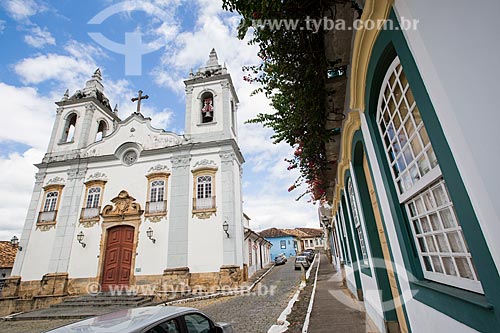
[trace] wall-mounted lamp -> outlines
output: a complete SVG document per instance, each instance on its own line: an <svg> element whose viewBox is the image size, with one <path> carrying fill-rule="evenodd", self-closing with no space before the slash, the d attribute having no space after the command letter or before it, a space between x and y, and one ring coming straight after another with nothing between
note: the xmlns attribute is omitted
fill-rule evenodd
<svg viewBox="0 0 500 333"><path fill-rule="evenodd" d="M229 226L229 225L227 221L224 221L223 226L223 231L226 233L227 237L228 239L229 237L229 232L228 234Z"/></svg>
<svg viewBox="0 0 500 333"><path fill-rule="evenodd" d="M18 237L14 235L10 241L10 242L13 247L17 247L19 251L22 251L22 247L20 246L19 245L19 241Z"/></svg>
<svg viewBox="0 0 500 333"><path fill-rule="evenodd" d="M148 238L153 242L153 245L156 241L157 240L153 238L153 229L150 227L149 227L146 233Z"/></svg>
<svg viewBox="0 0 500 333"><path fill-rule="evenodd" d="M81 244L82 248L85 248L86 247L86 243L83 242L83 240L85 236L83 232L84 231L80 231L77 236L77 241Z"/></svg>

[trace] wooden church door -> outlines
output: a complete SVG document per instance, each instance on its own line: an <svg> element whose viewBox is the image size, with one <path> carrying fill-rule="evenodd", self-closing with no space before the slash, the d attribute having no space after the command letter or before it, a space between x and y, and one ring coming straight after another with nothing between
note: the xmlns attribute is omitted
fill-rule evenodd
<svg viewBox="0 0 500 333"><path fill-rule="evenodd" d="M104 262L101 285L102 291L108 291L115 286L128 286L129 284L132 265L132 258L134 235L134 228L130 226L119 226L108 229L106 242Z"/></svg>

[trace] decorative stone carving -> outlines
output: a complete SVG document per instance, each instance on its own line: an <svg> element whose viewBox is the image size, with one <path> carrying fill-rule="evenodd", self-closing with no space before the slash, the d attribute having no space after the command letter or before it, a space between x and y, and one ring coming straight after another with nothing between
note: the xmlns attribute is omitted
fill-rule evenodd
<svg viewBox="0 0 500 333"><path fill-rule="evenodd" d="M204 159L195 163L194 167L193 168L209 166L216 166L216 163L212 160Z"/></svg>
<svg viewBox="0 0 500 333"><path fill-rule="evenodd" d="M158 215L156 216L149 216L148 219L151 223L157 223L161 221L163 217L163 216Z"/></svg>
<svg viewBox="0 0 500 333"><path fill-rule="evenodd" d="M87 169L71 169L67 172L69 180L70 179L84 179Z"/></svg>
<svg viewBox="0 0 500 333"><path fill-rule="evenodd" d="M168 166L160 164L158 164L152 167L148 170L148 174L151 173L165 172L169 172Z"/></svg>
<svg viewBox="0 0 500 333"><path fill-rule="evenodd" d="M195 216L200 219L208 219L212 216L210 215L216 215L215 211L208 211L204 212L197 211L193 212L193 217Z"/></svg>
<svg viewBox="0 0 500 333"><path fill-rule="evenodd" d="M146 148L150 149L167 147L175 146L181 144L182 140L181 137L179 137L173 134L163 133L162 134L154 135L148 135L148 140L145 144Z"/></svg>
<svg viewBox="0 0 500 333"><path fill-rule="evenodd" d="M110 217L120 217L123 219L127 216L135 216L140 215L144 212L141 209L140 204L135 202L136 199L129 195L127 191L122 190L119 195L111 200L115 205L106 205L103 210L101 215L105 218Z"/></svg>
<svg viewBox="0 0 500 333"><path fill-rule="evenodd" d="M65 182L66 181L62 178L58 176L56 177L55 177L49 180L46 184L47 185L58 184L63 185ZM69 172L68 173L69 175Z"/></svg>
<svg viewBox="0 0 500 333"><path fill-rule="evenodd" d="M48 231L51 229L55 229L56 225L56 223L54 222L47 222L43 223L37 223L36 226L36 230L39 230L43 232Z"/></svg>
<svg viewBox="0 0 500 333"><path fill-rule="evenodd" d="M99 172L95 172L95 173L91 175L87 178L87 182L95 180L100 180L107 181L107 177L106 174Z"/></svg>
<svg viewBox="0 0 500 333"><path fill-rule="evenodd" d="M222 163L231 163L233 162L235 158L235 154L232 152L220 152L219 154Z"/></svg>
<svg viewBox="0 0 500 333"><path fill-rule="evenodd" d="M93 157L98 155L97 149L95 148L93 149L92 149L86 152L83 157Z"/></svg>
<svg viewBox="0 0 500 333"><path fill-rule="evenodd" d="M36 183L42 183L45 178L46 174L45 172L39 172L35 174L35 177Z"/></svg>
<svg viewBox="0 0 500 333"><path fill-rule="evenodd" d="M81 225L85 228L90 228L98 224L99 222L98 218L93 220L80 220L80 225Z"/></svg>
<svg viewBox="0 0 500 333"><path fill-rule="evenodd" d="M171 161L174 168L185 168L189 166L190 158L191 160L190 156L179 156L171 158Z"/></svg>

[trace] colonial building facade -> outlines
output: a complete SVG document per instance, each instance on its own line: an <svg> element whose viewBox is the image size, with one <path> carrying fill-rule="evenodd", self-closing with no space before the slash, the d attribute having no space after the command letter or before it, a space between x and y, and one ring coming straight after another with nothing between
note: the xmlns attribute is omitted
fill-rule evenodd
<svg viewBox="0 0 500 333"><path fill-rule="evenodd" d="M244 230L242 218L241 166L244 161L237 143L236 111L238 99L226 68L219 64L216 53L212 50L207 64L185 81L186 90L185 134L181 135L154 128L150 119L140 114L140 109L125 119L120 119L105 96L100 70L96 71L85 87L71 96L67 93L59 103L48 150L38 168L34 190L20 241L20 251L13 268L10 286L17 280L18 285L8 296L48 296L87 293L89 283L99 284L104 292L116 286L142 285L162 291L177 287L206 289L216 286L238 286L242 279ZM138 103L144 97L139 92Z"/></svg>
<svg viewBox="0 0 500 333"><path fill-rule="evenodd" d="M495 235L500 235L498 195L499 177L495 176L499 158L489 147L498 147L498 135L493 125L500 121L498 113L490 111L497 106L496 96L488 93L488 87L498 86L488 67L498 71L489 40L495 38L494 29L486 28L494 15L484 14L484 9L451 3L373 0L364 2L362 21L391 19L394 29L360 29L355 35L348 75L349 84L347 117L343 124L336 188L331 212L322 217L330 231L334 262L342 262L346 285L358 299L363 300L368 314L382 332L500 332L500 279L499 275L500 247ZM472 54L477 65L473 73L477 84L471 87L470 77L460 72L469 66ZM419 20L419 27L401 29L403 20ZM453 18L462 16L474 23L474 30ZM444 16L439 13L453 13L453 17L443 21ZM486 8L499 8L497 3L490 1Z"/></svg>

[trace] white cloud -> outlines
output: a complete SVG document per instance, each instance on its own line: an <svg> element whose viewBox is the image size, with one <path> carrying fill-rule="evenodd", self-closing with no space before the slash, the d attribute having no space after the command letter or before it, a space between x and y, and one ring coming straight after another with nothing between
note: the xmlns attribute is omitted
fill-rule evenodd
<svg viewBox="0 0 500 333"><path fill-rule="evenodd" d="M287 171L288 163L283 159L292 155L292 148L283 143L276 145L271 140L272 130L253 124L244 124L248 119L252 119L259 113L272 113L269 100L262 95L250 96L256 86L243 81L243 73L241 69L244 65L257 64L260 60L257 56L258 46L248 46L246 40L241 41L236 38L239 17L221 10L221 1L205 0L196 1L197 19L193 30L180 33L173 43L174 47L166 49L160 66L154 70L152 74L156 83L173 89L180 95L184 94L183 82L192 67L195 72L199 65L204 65L212 48L216 49L220 62L225 62L230 73L240 100L238 108L239 144L247 162L244 166L244 209L252 218L252 227L262 229L274 226L281 227L293 227L304 226L317 227L317 208L306 201L310 198L307 196L299 202L294 201L306 188L302 187L291 193L287 192L288 187L293 184L298 175L297 170Z"/></svg>
<svg viewBox="0 0 500 333"><path fill-rule="evenodd" d="M14 234L19 237L24 223L32 191L36 169L33 164L40 162L43 156L43 151L36 149L30 149L22 154L16 153L11 154L6 158L0 158L0 170L3 170L0 174L0 196L2 199L0 202L0 212L2 228L0 230L0 240L9 240Z"/></svg>
<svg viewBox="0 0 500 333"><path fill-rule="evenodd" d="M250 227L254 230L263 230L271 227L284 228L309 227L318 228L319 224L317 216L317 207L305 201L294 201L292 197L286 196L277 197L274 195L260 195L258 196L246 196L244 199L244 211L251 218Z"/></svg>
<svg viewBox="0 0 500 333"><path fill-rule="evenodd" d="M29 45L36 48L42 48L46 45L56 45L55 39L45 26L43 29L38 26L35 26L29 30L29 34L24 37L24 41Z"/></svg>
<svg viewBox="0 0 500 333"><path fill-rule="evenodd" d="M20 21L24 21L28 19L32 16L38 13L46 10L48 8L44 4L37 2L33 0L7 0L3 2L3 6L9 15L14 19Z"/></svg>
<svg viewBox="0 0 500 333"><path fill-rule="evenodd" d="M0 82L0 98L3 102L0 110L0 114L4 121L0 122L0 143L3 141L16 141L38 149L46 150L52 127L53 117L55 114L55 107L52 98L39 95L36 89L28 87L17 87L5 84Z"/></svg>
<svg viewBox="0 0 500 333"><path fill-rule="evenodd" d="M5 29L6 23L4 20L0 20L0 34L2 34Z"/></svg>

